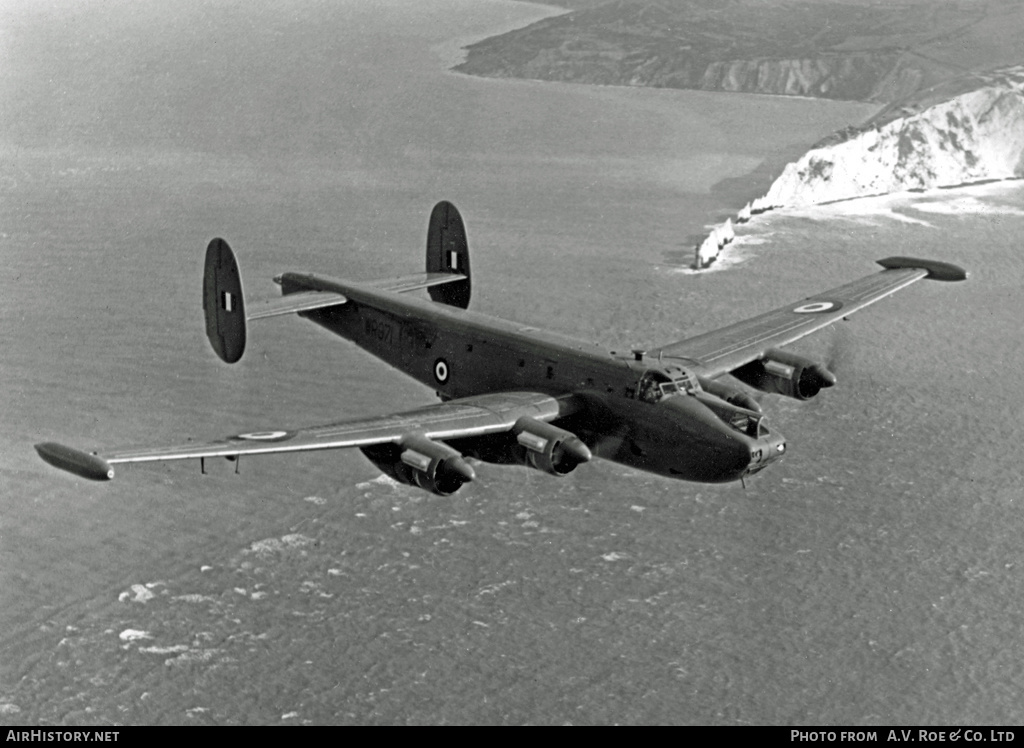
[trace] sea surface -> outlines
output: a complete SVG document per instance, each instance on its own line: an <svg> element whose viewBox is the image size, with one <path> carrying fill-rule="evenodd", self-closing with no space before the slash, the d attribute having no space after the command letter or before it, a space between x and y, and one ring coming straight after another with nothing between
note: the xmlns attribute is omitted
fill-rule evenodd
<svg viewBox="0 0 1024 748"><path fill-rule="evenodd" d="M3 5L0 13L0 721L5 724L595 723L756 724L1020 723L1024 717L1024 525L1019 448L1023 441L1024 188L1013 182L865 200L757 217L710 273L689 271L695 240L766 188L783 163L826 134L874 113L869 105L801 99L475 79L447 72L462 44L554 13L544 6L473 0L217 4L62 1ZM448 499L390 483L356 451L267 457L228 463L121 466L113 483L87 483L43 464L31 444L54 439L83 448L165 443L372 415L432 403L434 393L302 319L277 318L252 326L246 359L228 368L208 350L201 309L202 256L209 238L223 235L237 251L250 298L275 295L272 275L291 269L365 280L420 270L430 207L452 199L465 215L474 259L474 309L619 347L657 345L733 322L875 271L874 260L891 255L927 256L968 266L966 284L920 283L794 348L832 364L841 383L808 403L764 396L772 426L789 437L788 458L741 486L706 486L666 480L599 461L562 480L520 468L480 466L479 480Z"/></svg>

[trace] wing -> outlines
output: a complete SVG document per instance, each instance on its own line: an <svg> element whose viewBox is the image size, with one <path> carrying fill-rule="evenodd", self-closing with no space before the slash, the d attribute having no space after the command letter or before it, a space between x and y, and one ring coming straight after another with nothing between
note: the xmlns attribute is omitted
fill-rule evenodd
<svg viewBox="0 0 1024 748"><path fill-rule="evenodd" d="M114 474L112 464L161 461L214 457L228 457L368 446L384 444L402 444L407 438L446 439L483 435L510 431L519 419L525 417L547 422L574 412L578 408L572 395L556 396L530 392L507 392L459 399L402 413L361 420L337 423L296 430L277 429L249 432L206 443L119 449L88 453L53 442L38 444L34 446L42 459L54 466L83 477L95 480L110 480Z"/></svg>
<svg viewBox="0 0 1024 748"><path fill-rule="evenodd" d="M948 263L901 257L892 257L877 261L886 270L764 314L721 329L677 342L650 352L651 357L683 359L701 375L711 378L717 377L764 356L767 350L786 345L827 326L923 278L947 281L964 280L968 275L962 268Z"/></svg>

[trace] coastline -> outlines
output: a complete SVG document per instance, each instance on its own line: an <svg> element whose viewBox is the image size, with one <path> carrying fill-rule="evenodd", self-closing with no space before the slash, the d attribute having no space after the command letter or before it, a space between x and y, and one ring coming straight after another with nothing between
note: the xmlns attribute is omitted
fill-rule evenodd
<svg viewBox="0 0 1024 748"><path fill-rule="evenodd" d="M523 13L523 19L511 20L468 34L464 34L430 45L430 51L437 56L448 73L470 75L452 69L462 64L466 61L469 46L480 42L518 30L542 20L571 12L571 10L561 7L534 2L524 2L520 0L506 0L509 6Z"/></svg>

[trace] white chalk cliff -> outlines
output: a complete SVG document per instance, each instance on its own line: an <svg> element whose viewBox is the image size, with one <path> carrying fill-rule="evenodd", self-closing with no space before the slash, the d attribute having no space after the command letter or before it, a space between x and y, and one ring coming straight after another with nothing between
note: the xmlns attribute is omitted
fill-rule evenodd
<svg viewBox="0 0 1024 748"><path fill-rule="evenodd" d="M886 110L862 127L851 130L847 139L813 148L798 161L788 165L763 198L757 201L758 207L799 206L914 189L959 185L985 180L1024 177L1024 65L978 76L980 86L930 104Z"/></svg>
<svg viewBox="0 0 1024 748"><path fill-rule="evenodd" d="M981 181L1024 177L1024 66L1017 66L980 74L973 74L916 95L913 100L888 107L862 126L851 127L826 139L795 162L788 164L766 193L743 208L735 219L739 225L770 209L810 205L910 190L963 185ZM694 268L706 268L714 262L725 243L718 240L720 227L715 227L705 241L696 246Z"/></svg>

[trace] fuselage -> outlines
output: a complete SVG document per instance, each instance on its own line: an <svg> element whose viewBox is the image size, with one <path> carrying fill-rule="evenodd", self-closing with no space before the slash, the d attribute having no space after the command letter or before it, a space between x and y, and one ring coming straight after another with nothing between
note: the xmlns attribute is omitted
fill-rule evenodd
<svg viewBox="0 0 1024 748"><path fill-rule="evenodd" d="M507 391L534 391L560 395L574 393L575 408L557 424L577 435L600 457L650 472L680 479L712 483L736 480L757 471L782 455L786 445L780 435L769 432L761 414L733 405L701 389L696 377L675 366L666 366L631 353L612 352L561 335L444 304L316 275L287 273L280 277L283 294L312 290L339 292L349 300L343 305L299 314L332 332L347 339L449 399Z"/></svg>

